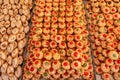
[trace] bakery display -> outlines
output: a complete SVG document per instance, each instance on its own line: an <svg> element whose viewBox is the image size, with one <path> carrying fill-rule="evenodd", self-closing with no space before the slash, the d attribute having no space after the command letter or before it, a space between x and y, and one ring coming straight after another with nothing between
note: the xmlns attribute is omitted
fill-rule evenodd
<svg viewBox="0 0 120 80"><path fill-rule="evenodd" d="M28 22L30 18L30 10L32 7L32 0L0 0L0 80L19 80L21 78L23 70L22 68L23 58L24 49L26 45L27 40L26 38L28 30L29 32L29 27Z"/></svg>
<svg viewBox="0 0 120 80"><path fill-rule="evenodd" d="M94 78L92 62L90 51L90 43L88 39L88 34L89 34L86 28L85 12L84 7L82 0L35 0L35 6L33 10L33 16L31 20L32 22L32 26L30 30L29 38L28 43L28 47L27 51L28 55L26 57L26 62L24 67L23 80L31 80L29 79L35 80L39 80L40 78L54 80L60 79L61 80L73 80L81 78L88 80L94 80ZM113 68L114 70L114 65Z"/></svg>
<svg viewBox="0 0 120 80"><path fill-rule="evenodd" d="M119 66L120 55L119 57L120 50L119 46L120 42L119 43L120 37L119 39L120 35L119 33L120 29L120 8L119 10L120 5L120 1L118 0L85 0L87 1L86 4L88 21L89 28L92 47L92 53L94 57L93 62L94 60L95 65L96 73L100 75L101 75L102 79L105 80L111 80L111 77L114 77L114 80L119 80L120 78L119 74L120 72L120 64Z"/></svg>

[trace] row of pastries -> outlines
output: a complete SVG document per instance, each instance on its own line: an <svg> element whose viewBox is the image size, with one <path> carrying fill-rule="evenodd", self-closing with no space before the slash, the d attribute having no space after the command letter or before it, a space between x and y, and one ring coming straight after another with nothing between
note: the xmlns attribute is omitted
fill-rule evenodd
<svg viewBox="0 0 120 80"><path fill-rule="evenodd" d="M22 77L23 69L22 70L23 57L24 49L26 45L27 40L26 37L29 30L28 20L30 19L30 10L32 7L32 0L0 0L0 80L18 80Z"/></svg>
<svg viewBox="0 0 120 80"><path fill-rule="evenodd" d="M28 46L27 50L28 54L26 58L26 62L24 67L23 80L31 80L29 79L35 80L39 80L40 78L54 80L58 80L56 79L63 80L74 80L79 78L89 80L94 80L93 68L92 64L92 60L89 47L90 43L88 39L88 34L89 34L86 28L86 24L85 15L84 5L82 0L35 0L35 6L33 10L33 15L31 20L32 22L32 26L30 30L29 38L28 42Z"/></svg>
<svg viewBox="0 0 120 80"><path fill-rule="evenodd" d="M105 80L111 80L111 76L112 78L113 76L114 80L120 80L120 7L120 0L86 0L87 2L86 6L87 10L87 18L90 35L91 41L92 53L94 57L93 60L96 67L95 68L96 73L100 75L101 75L102 79Z"/></svg>

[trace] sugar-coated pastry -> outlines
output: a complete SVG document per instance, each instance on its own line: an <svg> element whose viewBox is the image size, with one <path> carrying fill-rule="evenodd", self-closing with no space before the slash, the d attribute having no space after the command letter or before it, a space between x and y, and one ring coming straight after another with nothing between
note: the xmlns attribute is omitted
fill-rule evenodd
<svg viewBox="0 0 120 80"><path fill-rule="evenodd" d="M85 79L89 79L90 73L89 71L85 71L83 74L83 76Z"/></svg>
<svg viewBox="0 0 120 80"><path fill-rule="evenodd" d="M40 28L36 30L36 34L41 34L42 33L42 29Z"/></svg>
<svg viewBox="0 0 120 80"><path fill-rule="evenodd" d="M57 34L57 29L55 28L51 28L51 34Z"/></svg>
<svg viewBox="0 0 120 80"><path fill-rule="evenodd" d="M71 65L72 68L77 70L80 69L81 65L82 64L78 61L73 61Z"/></svg>
<svg viewBox="0 0 120 80"><path fill-rule="evenodd" d="M44 25L44 27L49 28L50 26L50 22L46 22L42 25Z"/></svg>
<svg viewBox="0 0 120 80"><path fill-rule="evenodd" d="M44 19L45 22L48 22L52 19L49 17L45 16Z"/></svg>
<svg viewBox="0 0 120 80"><path fill-rule="evenodd" d="M96 50L94 50L93 53L94 57L98 57L100 53Z"/></svg>
<svg viewBox="0 0 120 80"><path fill-rule="evenodd" d="M53 55L53 59L57 60L61 59L59 58L61 57L59 53L54 53Z"/></svg>
<svg viewBox="0 0 120 80"><path fill-rule="evenodd" d="M50 5L46 5L45 7L45 11L52 11L52 6Z"/></svg>
<svg viewBox="0 0 120 80"><path fill-rule="evenodd" d="M58 19L56 16L53 16L51 19L52 22L55 23L59 20Z"/></svg>
<svg viewBox="0 0 120 80"><path fill-rule="evenodd" d="M66 29L62 28L59 30L59 34L65 35L66 33Z"/></svg>
<svg viewBox="0 0 120 80"><path fill-rule="evenodd" d="M73 32L73 28L68 27L67 30L67 34L72 34Z"/></svg>
<svg viewBox="0 0 120 80"><path fill-rule="evenodd" d="M33 67L35 66L30 66L29 69L31 74L32 73L33 74L37 72L37 69Z"/></svg>
<svg viewBox="0 0 120 80"><path fill-rule="evenodd" d="M58 50L56 49L51 49L51 53L56 54L54 53L58 53Z"/></svg>
<svg viewBox="0 0 120 80"><path fill-rule="evenodd" d="M110 8L108 7L103 7L102 9L103 13L107 14L110 13Z"/></svg>
<svg viewBox="0 0 120 80"><path fill-rule="evenodd" d="M58 27L57 23L51 23L51 27L53 28L57 28Z"/></svg>
<svg viewBox="0 0 120 80"><path fill-rule="evenodd" d="M105 0L107 1L107 6L109 7L113 7L114 6L114 2L109 0Z"/></svg>
<svg viewBox="0 0 120 80"><path fill-rule="evenodd" d="M75 80L74 79L73 77L71 77L67 79L71 80Z"/></svg>
<svg viewBox="0 0 120 80"><path fill-rule="evenodd" d="M70 74L72 74L76 71L72 68L68 69L70 70L66 70L69 71Z"/></svg>
<svg viewBox="0 0 120 80"><path fill-rule="evenodd" d="M36 59L42 59L43 57L43 52L35 52L33 55ZM32 57L32 55L30 56Z"/></svg>
<svg viewBox="0 0 120 80"><path fill-rule="evenodd" d="M67 22L71 22L73 19L71 16L67 16L66 19Z"/></svg>
<svg viewBox="0 0 120 80"><path fill-rule="evenodd" d="M65 16L65 11L60 11L59 13L60 15L58 16L62 16L60 17ZM66 21L67 21L67 20L66 19Z"/></svg>
<svg viewBox="0 0 120 80"><path fill-rule="evenodd" d="M48 73L54 75L55 73L55 71L52 67L48 69Z"/></svg>
<svg viewBox="0 0 120 80"><path fill-rule="evenodd" d="M119 72L115 72L117 73L114 73L114 78L115 80L119 80L120 79L120 75L119 77L120 73Z"/></svg>
<svg viewBox="0 0 120 80"><path fill-rule="evenodd" d="M62 36L61 35L57 35L55 36L55 40L57 43L61 43L62 41Z"/></svg>
<svg viewBox="0 0 120 80"><path fill-rule="evenodd" d="M42 42L42 46L44 47L48 47L49 45L49 41L45 40L43 41Z"/></svg>
<svg viewBox="0 0 120 80"><path fill-rule="evenodd" d="M58 79L60 76L60 74L56 71L57 72L53 75L54 79Z"/></svg>
<svg viewBox="0 0 120 80"><path fill-rule="evenodd" d="M113 60L117 60L119 57L118 53L115 51L111 51L108 53L108 57Z"/></svg>
<svg viewBox="0 0 120 80"><path fill-rule="evenodd" d="M73 12L71 11L66 11L66 16L72 16L73 14Z"/></svg>
<svg viewBox="0 0 120 80"><path fill-rule="evenodd" d="M80 41L82 38L82 36L80 35L75 35L75 39L76 41Z"/></svg>
<svg viewBox="0 0 120 80"><path fill-rule="evenodd" d="M53 10L56 11L60 10L59 9L58 6L53 6Z"/></svg>
<svg viewBox="0 0 120 80"><path fill-rule="evenodd" d="M55 60L54 62L53 60L52 67L52 68L56 70L60 69L61 65L60 61Z"/></svg>
<svg viewBox="0 0 120 80"><path fill-rule="evenodd" d="M100 61L104 61L105 59L105 57L101 54L99 54L98 58Z"/></svg>
<svg viewBox="0 0 120 80"><path fill-rule="evenodd" d="M45 52L44 54L44 58L47 60L51 60L52 56L52 53L50 52Z"/></svg>
<svg viewBox="0 0 120 80"><path fill-rule="evenodd" d="M109 59L106 59L105 63L110 66L112 66L114 63L112 59L108 58Z"/></svg>
<svg viewBox="0 0 120 80"><path fill-rule="evenodd" d="M94 60L95 65L100 65L100 61L96 58L92 59Z"/></svg>
<svg viewBox="0 0 120 80"><path fill-rule="evenodd" d="M75 34L80 34L81 33L81 29L79 28L75 28L74 31Z"/></svg>
<svg viewBox="0 0 120 80"><path fill-rule="evenodd" d="M80 71L74 71L76 72L72 73L72 77L76 78L74 79L79 79L80 78L81 80L81 77L78 77L82 74L78 72Z"/></svg>
<svg viewBox="0 0 120 80"><path fill-rule="evenodd" d="M103 80L111 80L111 77L109 73L103 73L102 76Z"/></svg>
<svg viewBox="0 0 120 80"><path fill-rule="evenodd" d="M86 70L88 69L89 65L87 62L83 62L85 63L82 63L82 67Z"/></svg>
<svg viewBox="0 0 120 80"><path fill-rule="evenodd" d="M57 47L57 45L56 41L51 41L50 43L50 47L53 48Z"/></svg>
<svg viewBox="0 0 120 80"><path fill-rule="evenodd" d="M101 63L101 68L103 72L109 72L110 71L110 67L106 64L105 63Z"/></svg>
<svg viewBox="0 0 120 80"><path fill-rule="evenodd" d="M111 69L113 72L118 72L119 70L119 66L117 65L113 65L112 64Z"/></svg>
<svg viewBox="0 0 120 80"><path fill-rule="evenodd" d="M98 20L98 26L104 27L106 24L105 19L101 20Z"/></svg>
<svg viewBox="0 0 120 80"><path fill-rule="evenodd" d="M33 62L33 66L36 68L40 68L41 66L41 61L40 60L36 60Z"/></svg>
<svg viewBox="0 0 120 80"><path fill-rule="evenodd" d="M120 26L120 22L119 24L120 20L116 20L115 22L114 20L114 23L116 26Z"/></svg>
<svg viewBox="0 0 120 80"><path fill-rule="evenodd" d="M74 21L73 26L79 29L79 27L83 25L83 22L82 21L78 21L81 23L75 22ZM80 27L80 29L81 29L81 28Z"/></svg>
<svg viewBox="0 0 120 80"><path fill-rule="evenodd" d="M40 67L39 69L38 67L38 72L40 75L44 73L45 71L44 67Z"/></svg>
<svg viewBox="0 0 120 80"><path fill-rule="evenodd" d="M70 77L69 71L68 73L66 70L66 72L62 74L62 77L65 79L69 77Z"/></svg>
<svg viewBox="0 0 120 80"><path fill-rule="evenodd" d="M74 22L79 22L80 20L80 18L75 16L73 19Z"/></svg>
<svg viewBox="0 0 120 80"><path fill-rule="evenodd" d="M111 14L106 14L105 16L105 20L106 19L108 20L113 19L114 16Z"/></svg>
<svg viewBox="0 0 120 80"><path fill-rule="evenodd" d="M45 53L43 52L48 52L48 48L42 48L42 52ZM41 50L39 48L36 49Z"/></svg>
<svg viewBox="0 0 120 80"><path fill-rule="evenodd" d="M71 56L75 59L79 59L81 55L78 51L73 51L71 54Z"/></svg>
<svg viewBox="0 0 120 80"><path fill-rule="evenodd" d="M65 73L66 70L65 69L61 67L58 71L59 74L61 74Z"/></svg>
<svg viewBox="0 0 120 80"><path fill-rule="evenodd" d="M102 14L95 14L94 13L93 18L97 16L98 21L99 20L103 20L104 19L104 15Z"/></svg>
<svg viewBox="0 0 120 80"><path fill-rule="evenodd" d="M101 33L100 35L100 39L103 40L105 40L107 36L107 34L105 33Z"/></svg>
<svg viewBox="0 0 120 80"><path fill-rule="evenodd" d="M72 49L68 49L67 52L67 56L71 56L71 54L75 51Z"/></svg>
<svg viewBox="0 0 120 80"><path fill-rule="evenodd" d="M65 42L61 42L60 44L59 42L59 47L62 48L66 48L66 43Z"/></svg>
<svg viewBox="0 0 120 80"><path fill-rule="evenodd" d="M75 42L73 41L69 41L68 44L69 49L70 48L74 48L75 46Z"/></svg>
<svg viewBox="0 0 120 80"><path fill-rule="evenodd" d="M69 61L65 60L62 62L62 67L67 70L70 69L70 65Z"/></svg>
<svg viewBox="0 0 120 80"><path fill-rule="evenodd" d="M42 77L45 79L47 79L51 76L46 72L45 71L42 75Z"/></svg>
<svg viewBox="0 0 120 80"><path fill-rule="evenodd" d="M44 12L45 16L51 16L51 12L50 11L46 11Z"/></svg>
<svg viewBox="0 0 120 80"><path fill-rule="evenodd" d="M43 34L42 37L44 40L49 40L50 39L50 35L48 34Z"/></svg>
<svg viewBox="0 0 120 80"><path fill-rule="evenodd" d="M43 28L43 33L45 33L46 34L50 32L50 29L48 28Z"/></svg>
<svg viewBox="0 0 120 80"><path fill-rule="evenodd" d="M61 49L59 50L60 56L65 56L66 55L66 51L63 49Z"/></svg>
<svg viewBox="0 0 120 80"><path fill-rule="evenodd" d="M67 35L67 39L68 41L72 41L74 38L74 36L72 35Z"/></svg>
<svg viewBox="0 0 120 80"><path fill-rule="evenodd" d="M113 15L113 19L118 20L120 18L120 14L118 13L114 13Z"/></svg>
<svg viewBox="0 0 120 80"><path fill-rule="evenodd" d="M65 18L63 17L59 17L58 20L58 22L65 22Z"/></svg>
<svg viewBox="0 0 120 80"><path fill-rule="evenodd" d="M113 20L107 20L106 23L107 26L111 26L113 24Z"/></svg>
<svg viewBox="0 0 120 80"><path fill-rule="evenodd" d="M97 74L102 74L103 71L102 70L100 66L96 67L96 70Z"/></svg>
<svg viewBox="0 0 120 80"><path fill-rule="evenodd" d="M83 43L79 41L77 42L76 43L76 47L78 48L82 48L83 47Z"/></svg>
<svg viewBox="0 0 120 80"><path fill-rule="evenodd" d="M45 68L43 69L50 69L51 65L51 62L46 60L45 61L44 60L42 64L44 65L41 65Z"/></svg>
<svg viewBox="0 0 120 80"><path fill-rule="evenodd" d="M65 28L66 24L63 22L59 22L58 26L60 27L58 28Z"/></svg>
<svg viewBox="0 0 120 80"><path fill-rule="evenodd" d="M107 49L110 50L114 50L116 46L116 43L112 42L113 43L108 43L107 45Z"/></svg>
<svg viewBox="0 0 120 80"><path fill-rule="evenodd" d="M51 40L55 40L55 38L56 34L51 34L50 38Z"/></svg>
<svg viewBox="0 0 120 80"><path fill-rule="evenodd" d="M73 25L73 23L71 22L69 22L67 23L66 24L67 27L72 27Z"/></svg>
<svg viewBox="0 0 120 80"><path fill-rule="evenodd" d="M40 17L44 16L44 12L40 11L37 12L39 12L39 16L42 16Z"/></svg>

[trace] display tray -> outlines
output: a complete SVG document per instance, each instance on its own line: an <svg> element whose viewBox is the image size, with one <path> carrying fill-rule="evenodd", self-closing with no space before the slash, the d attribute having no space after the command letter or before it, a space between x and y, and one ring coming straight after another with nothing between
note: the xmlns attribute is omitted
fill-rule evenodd
<svg viewBox="0 0 120 80"><path fill-rule="evenodd" d="M96 74L95 70L94 70L95 80L102 80L101 76ZM27 50L25 50L25 55L23 56L27 56L28 54L27 55ZM46 80L42 78L41 78L40 80ZM84 4L86 4L85 0L84 0ZM93 55L91 53L91 55L93 59ZM95 69L95 65L93 63L94 68ZM111 76L111 80L115 80L112 78ZM88 26L87 27L86 25L87 29L89 29ZM32 26L31 22L30 25L31 26ZM28 32L28 34L27 37L29 34ZM22 80L21 78L20 80ZM85 8L85 10L86 10L86 9ZM87 11L86 12L87 14ZM33 14L32 13L32 15L33 15ZM87 17L86 18L87 20ZM89 37L90 37L90 36L89 35ZM81 80L81 79L80 78L80 80Z"/></svg>

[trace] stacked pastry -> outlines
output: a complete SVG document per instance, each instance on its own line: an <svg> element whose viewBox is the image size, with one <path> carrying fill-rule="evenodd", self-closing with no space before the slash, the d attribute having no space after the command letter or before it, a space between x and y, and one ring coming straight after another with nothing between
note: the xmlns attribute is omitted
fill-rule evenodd
<svg viewBox="0 0 120 80"><path fill-rule="evenodd" d="M92 43L92 47L93 51L92 52L94 56L94 62L96 65L96 72L102 76L103 80L110 80L111 78L111 74L114 75L114 79L116 80L120 80L120 41L119 43L120 37L120 5L120 1L118 0L89 0L86 5L87 11L88 9L88 15L87 13L88 19L90 32L90 36Z"/></svg>
<svg viewBox="0 0 120 80"><path fill-rule="evenodd" d="M78 78L82 78L90 80L93 80L93 70L91 57L89 48L90 44L88 40L88 33L86 29L85 15L84 6L82 2L82 0L36 0L35 3L35 7L33 11L34 13L32 20L32 25L29 36L28 47L28 55L24 69L24 71L23 80L31 80L29 79L35 80L39 80L39 78L49 79L52 80L56 80L58 79L63 80L67 79L70 80L74 80Z"/></svg>
<svg viewBox="0 0 120 80"><path fill-rule="evenodd" d="M30 18L30 10L32 6L32 1L30 0L29 1L27 0L23 1L25 0L0 0L0 80L19 80L22 74L22 69L23 55L23 51L26 44L26 34L29 30L28 21Z"/></svg>

